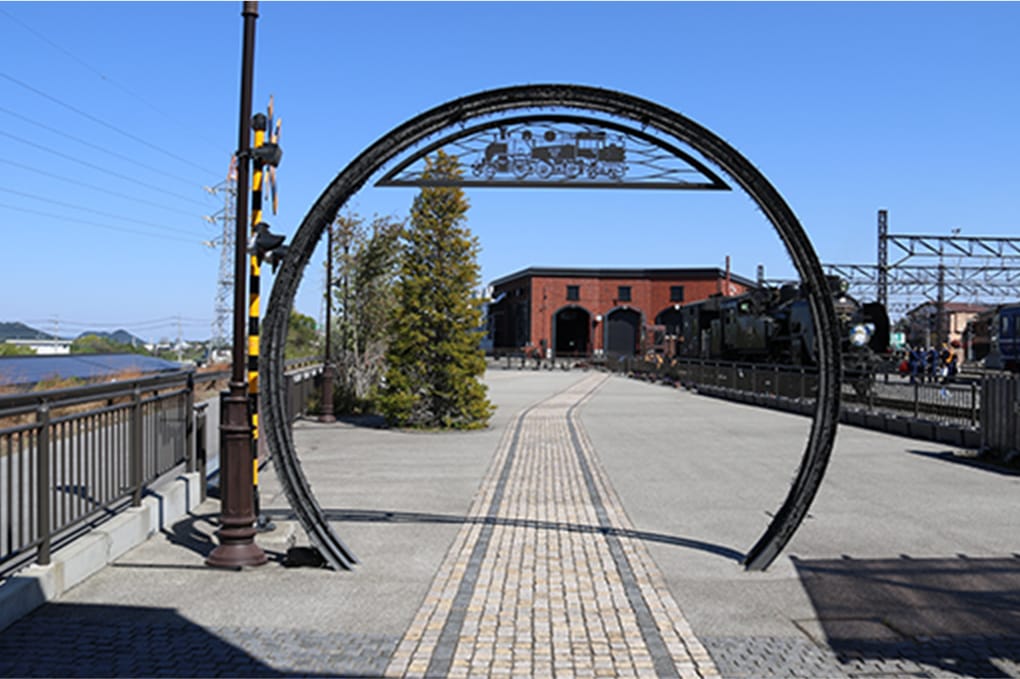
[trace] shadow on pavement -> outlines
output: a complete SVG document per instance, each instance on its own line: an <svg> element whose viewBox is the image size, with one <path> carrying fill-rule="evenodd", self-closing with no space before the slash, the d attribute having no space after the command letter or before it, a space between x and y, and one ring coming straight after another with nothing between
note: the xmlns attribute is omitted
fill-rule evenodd
<svg viewBox="0 0 1020 679"><path fill-rule="evenodd" d="M739 563L745 558L743 553L728 547L682 537L642 531L609 527L488 516L472 517L459 515L377 510L337 509L327 509L322 512L327 520L339 522L404 523L431 523L454 524L476 523L608 535L657 542L714 554ZM295 520L292 510L281 509L268 509L263 512L272 519Z"/></svg>
<svg viewBox="0 0 1020 679"><path fill-rule="evenodd" d="M810 635L820 634L842 661L897 660L912 661L956 673L980 677L1010 677L1001 666L1020 664L1020 558L936 558L914 559L905 556L899 559L869 559L793 560L802 583L818 616L816 620L797 621Z"/></svg>
<svg viewBox="0 0 1020 679"><path fill-rule="evenodd" d="M230 641L185 619L171 609L147 607L49 603L0 633L0 676L91 677L139 676L165 677L210 676L253 677L332 676L299 669L304 663L299 659L296 672L274 668Z"/></svg>
<svg viewBox="0 0 1020 679"><path fill-rule="evenodd" d="M918 450L907 450L908 453L927 458L979 469L1007 476L1020 476L1020 468L1009 466L992 458L988 458L975 455L960 455L950 451L937 452Z"/></svg>
<svg viewBox="0 0 1020 679"><path fill-rule="evenodd" d="M198 554L203 557L207 557L218 544L213 540L212 534L218 526L219 513L196 514L189 511L187 517L175 522L169 529L163 529L162 532L171 543L185 548ZM201 530L197 525L200 521L209 524L210 530Z"/></svg>

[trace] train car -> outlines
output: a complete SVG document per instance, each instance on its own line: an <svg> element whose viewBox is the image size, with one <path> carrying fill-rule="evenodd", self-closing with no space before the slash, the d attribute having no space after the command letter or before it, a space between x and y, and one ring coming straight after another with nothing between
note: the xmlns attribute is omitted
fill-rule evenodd
<svg viewBox="0 0 1020 679"><path fill-rule="evenodd" d="M777 287L761 287L735 297L714 296L681 308L682 331L677 343L677 355L692 358L781 363L791 365L817 365L817 346L808 298L796 283ZM890 337L890 323L884 306L876 302L863 304L848 295L845 281L830 276L829 283L843 341L844 373L850 379L869 378L874 372L878 361L887 354Z"/></svg>
<svg viewBox="0 0 1020 679"><path fill-rule="evenodd" d="M985 360L985 367L1020 372L1020 303L999 306L989 326L989 353Z"/></svg>

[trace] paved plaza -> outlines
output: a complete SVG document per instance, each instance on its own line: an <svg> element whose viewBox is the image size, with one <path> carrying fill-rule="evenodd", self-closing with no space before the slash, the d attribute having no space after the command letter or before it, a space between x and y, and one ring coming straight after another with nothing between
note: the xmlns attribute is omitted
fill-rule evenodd
<svg viewBox="0 0 1020 679"><path fill-rule="evenodd" d="M409 432L372 427L371 422L297 423L294 435L303 468L330 523L361 562L351 571L336 572L287 559L288 547L307 544L269 467L260 476L262 504L279 528L258 538L271 558L267 566L236 572L209 569L203 560L213 547L218 502L212 498L164 533L157 534L60 598L0 632L0 676L705 677L1020 676L1020 550L1016 514L1020 477L975 463L946 446L842 426L828 475L805 524L776 563L765 573L747 573L739 563L785 498L805 446L811 420L596 372L493 369L485 377L497 411L490 428L476 432Z"/></svg>

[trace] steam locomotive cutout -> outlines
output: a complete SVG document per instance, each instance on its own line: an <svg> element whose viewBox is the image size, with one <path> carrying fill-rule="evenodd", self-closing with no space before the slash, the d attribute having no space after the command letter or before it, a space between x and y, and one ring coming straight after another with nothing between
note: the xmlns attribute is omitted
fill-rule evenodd
<svg viewBox="0 0 1020 679"><path fill-rule="evenodd" d="M574 179L584 175L590 180L606 179L620 182L628 171L624 135L597 131L568 132L547 130L537 138L530 129L515 133L500 130L497 138L486 146L483 155L470 166L474 176L490 180L499 176L510 175L521 181L532 176L542 180L559 177Z"/></svg>

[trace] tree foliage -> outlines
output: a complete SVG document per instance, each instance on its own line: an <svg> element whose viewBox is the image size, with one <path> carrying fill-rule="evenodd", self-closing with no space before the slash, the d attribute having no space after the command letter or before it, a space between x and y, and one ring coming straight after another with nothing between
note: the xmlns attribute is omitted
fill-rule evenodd
<svg viewBox="0 0 1020 679"><path fill-rule="evenodd" d="M486 397L486 387L479 380L485 369L484 355L480 348L481 306L472 294L479 284L480 274L476 259L479 249L478 242L466 225L466 215L469 205L460 187L424 187L412 203L410 227L403 232L404 243L395 295L396 310L390 326L391 338L387 356L386 384L380 398L380 409L390 422L406 426L432 428L480 428L486 425L493 409ZM461 169L456 158L440 152L426 160L425 179L460 177Z"/></svg>
<svg viewBox="0 0 1020 679"><path fill-rule="evenodd" d="M146 355L152 355L143 347L119 342L109 337L93 334L86 334L74 340L71 345L70 354L126 354L130 353Z"/></svg>
<svg viewBox="0 0 1020 679"><path fill-rule="evenodd" d="M334 225L332 291L335 319L331 333L332 355L337 365L336 406L340 412L351 412L368 407L369 400L385 369L385 356L389 341L389 323L395 306L393 292L399 259L400 237L404 224L392 217L375 217L369 226L358 214L349 213L338 217Z"/></svg>
<svg viewBox="0 0 1020 679"><path fill-rule="evenodd" d="M0 342L0 357L11 356L32 356L37 355L35 351L29 347L25 346L17 345L4 342Z"/></svg>
<svg viewBox="0 0 1020 679"><path fill-rule="evenodd" d="M314 318L302 314L296 311L292 310L288 320L288 330L285 348L285 358L307 358L321 355L322 345Z"/></svg>

